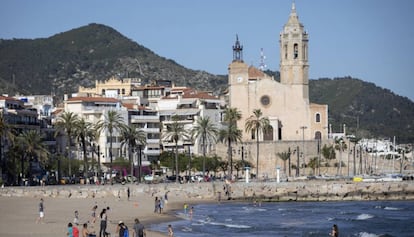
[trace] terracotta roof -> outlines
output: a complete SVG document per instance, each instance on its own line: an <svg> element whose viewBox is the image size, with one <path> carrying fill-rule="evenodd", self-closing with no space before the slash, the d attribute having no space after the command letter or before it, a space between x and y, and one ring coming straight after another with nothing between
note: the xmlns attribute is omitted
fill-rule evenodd
<svg viewBox="0 0 414 237"><path fill-rule="evenodd" d="M215 96L210 95L208 92L193 92L195 93L187 94L183 94L182 98L190 98L207 99L219 99Z"/></svg>
<svg viewBox="0 0 414 237"><path fill-rule="evenodd" d="M69 102L75 101L90 102L111 102L115 103L120 101L119 100L114 98L106 97L73 97L67 100Z"/></svg>
<svg viewBox="0 0 414 237"><path fill-rule="evenodd" d="M22 101L18 99L12 97L0 96L0 100L16 101Z"/></svg>
<svg viewBox="0 0 414 237"><path fill-rule="evenodd" d="M135 104L131 103L123 103L122 106L130 110L135 109Z"/></svg>
<svg viewBox="0 0 414 237"><path fill-rule="evenodd" d="M258 69L253 66L250 66L248 70L249 78L260 78L264 77L264 73Z"/></svg>
<svg viewBox="0 0 414 237"><path fill-rule="evenodd" d="M57 109L50 114L55 115L59 114L65 110L62 108L58 108L60 109Z"/></svg>

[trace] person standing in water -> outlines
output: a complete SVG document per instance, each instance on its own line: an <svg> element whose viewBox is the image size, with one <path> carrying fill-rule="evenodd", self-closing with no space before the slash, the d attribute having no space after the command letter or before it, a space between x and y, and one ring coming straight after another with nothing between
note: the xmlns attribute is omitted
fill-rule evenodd
<svg viewBox="0 0 414 237"><path fill-rule="evenodd" d="M339 235L338 227L335 223L332 227L332 229L330 235L332 237L338 237Z"/></svg>
<svg viewBox="0 0 414 237"><path fill-rule="evenodd" d="M174 234L171 224L169 224L168 227L168 237L173 237L174 235Z"/></svg>

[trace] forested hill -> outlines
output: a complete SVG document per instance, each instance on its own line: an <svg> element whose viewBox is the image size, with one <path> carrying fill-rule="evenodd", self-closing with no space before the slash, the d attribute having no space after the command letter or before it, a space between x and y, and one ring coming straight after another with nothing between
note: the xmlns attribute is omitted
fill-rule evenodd
<svg viewBox="0 0 414 237"><path fill-rule="evenodd" d="M0 40L0 81L1 85L0 92L12 94L16 93L27 94L33 93L46 94L52 93L60 95L77 91L79 85L86 86L95 86L95 80L105 80L115 75L122 77L139 77L146 83L155 80L168 78L180 84L184 84L192 87L208 89L224 89L226 78L205 72L188 69L173 61L157 55L150 50L125 37L115 30L107 26L98 24L92 24L62 33L44 39L24 39Z"/></svg>
<svg viewBox="0 0 414 237"><path fill-rule="evenodd" d="M183 85L204 90L211 90L218 94L227 88L227 75L215 75L202 71L188 69L171 60L155 54L150 50L127 38L108 26L97 24L92 24L41 39L24 39L0 40L0 94L54 94L61 96L65 93L76 92L79 85L89 87L95 85L95 80L105 80L115 75L122 77L140 77L145 84L158 79L170 79L178 85ZM335 131L339 131L340 124L346 124L349 131L359 136L390 137L396 136L399 142L414 142L414 103L407 98L396 95L389 90L380 88L371 83L348 77L343 78L310 80L310 101L316 103L329 104L330 122ZM266 71L278 79L279 72Z"/></svg>
<svg viewBox="0 0 414 237"><path fill-rule="evenodd" d="M414 142L414 103L406 97L399 96L387 89L381 88L372 83L365 82L361 80L348 77L343 78L327 79L310 80L310 101L317 103L324 103L329 105L329 121L338 132L340 124L346 124L349 132L351 132L359 137L366 137L389 138L396 136L398 142Z"/></svg>

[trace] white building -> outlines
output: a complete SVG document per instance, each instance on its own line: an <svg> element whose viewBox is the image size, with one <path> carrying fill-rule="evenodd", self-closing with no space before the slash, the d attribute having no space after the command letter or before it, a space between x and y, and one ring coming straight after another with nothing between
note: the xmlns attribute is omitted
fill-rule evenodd
<svg viewBox="0 0 414 237"><path fill-rule="evenodd" d="M121 106L121 101L117 99L113 98L97 97L73 97L65 101L65 112L72 112L76 114L80 117L85 119L93 124L95 124L104 119L105 119L105 115L108 111L113 110L117 111L124 119L124 121L127 125L128 112L126 108ZM113 160L121 156L121 141L119 133L116 131L114 131L113 138L109 137L109 133L105 130L100 135L97 141L96 140L96 145L100 147L100 159L101 163L110 162L109 147L109 142L111 138L113 142L112 145L112 150Z"/></svg>

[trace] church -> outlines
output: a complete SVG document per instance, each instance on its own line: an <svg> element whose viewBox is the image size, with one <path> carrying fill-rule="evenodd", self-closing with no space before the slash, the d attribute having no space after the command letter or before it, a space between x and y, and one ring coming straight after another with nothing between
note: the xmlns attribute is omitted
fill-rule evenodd
<svg viewBox="0 0 414 237"><path fill-rule="evenodd" d="M267 117L270 121L271 129L264 134L259 135L259 141L288 141L321 140L328 139L328 106L309 102L309 76L308 47L309 39L308 34L299 20L294 2L288 20L280 34L280 82L265 73L256 67L247 65L243 60L243 48L237 36L233 49L233 60L228 68L228 80L229 88L228 93L229 107L236 108L241 112L242 117L238 122L238 127L243 130L243 142L251 142L256 138L244 130L246 119L252 115L254 110L259 109L263 112L263 117Z"/></svg>

